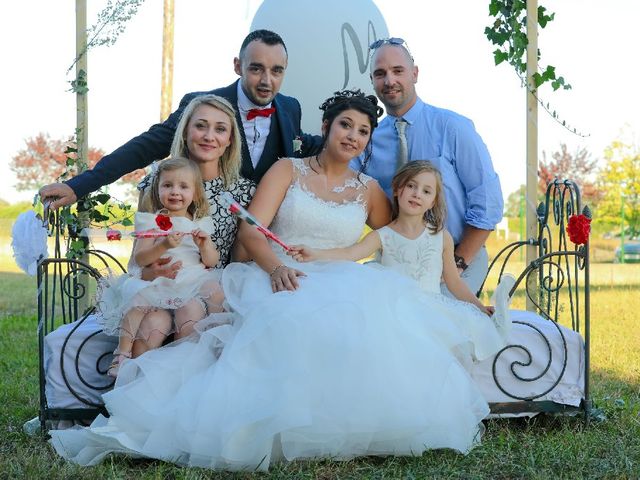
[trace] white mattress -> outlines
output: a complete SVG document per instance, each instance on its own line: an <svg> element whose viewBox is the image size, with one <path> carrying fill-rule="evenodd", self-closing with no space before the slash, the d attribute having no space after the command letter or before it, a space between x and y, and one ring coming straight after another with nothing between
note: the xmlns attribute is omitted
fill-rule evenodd
<svg viewBox="0 0 640 480"><path fill-rule="evenodd" d="M496 379L505 391L516 397L536 397L531 400L547 400L571 406L579 406L584 394L585 357L584 350L584 341L581 335L568 328L554 324L534 313L520 310L510 310L513 327L508 339L508 345L520 345L527 348L531 354L531 360L525 349L514 347L508 348L499 355L496 365ZM495 357L491 357L472 366L471 372L488 402L513 402L517 400L501 391L494 380L492 370ZM532 327L539 329L549 342L551 349L551 364L545 374L538 378L544 371L549 361L549 349L542 335ZM522 378L537 379L532 381L522 381L515 377L513 371ZM538 396L552 387L559 377L559 383L548 393ZM559 328L566 342L566 353L563 343ZM526 366L514 364L514 362L530 363ZM566 369L562 372L565 356L566 360Z"/></svg>
<svg viewBox="0 0 640 480"><path fill-rule="evenodd" d="M101 333L95 315L90 315L73 333L66 346L64 357L64 375L76 394L88 401L102 404L101 394L108 390L98 390L90 388L83 381L90 385L104 386L112 384L114 379L98 372L97 361L101 357L99 369L105 373L112 360L112 355L104 355L112 352L117 346L118 338ZM60 353L67 336L78 323L64 324L45 337L44 348L45 390L49 408L89 408L90 406L78 399L71 393L64 380L60 359ZM76 352L82 347L77 370L76 369ZM88 336L98 332L85 342Z"/></svg>
<svg viewBox="0 0 640 480"><path fill-rule="evenodd" d="M532 325L540 330L547 338L551 347L552 362L548 371L540 378L531 382L520 381L510 372L513 362L529 363L528 354L522 348L509 348L500 355L497 363L496 376L499 382L507 392L520 397L536 396L550 388L561 375L565 354L561 335L554 324L533 313L519 310L511 310L511 320L515 322L508 340L508 345L524 345L531 353L532 364L528 366L513 365L515 372L522 377L533 378L541 374L550 359L546 342L536 330L526 324ZM534 400L548 400L577 407L584 397L584 342L580 334L561 326L567 345L567 361L566 368L559 383L548 393ZM87 406L70 393L63 379L60 367L59 353L67 335L76 323L60 327L45 338L45 360L46 392L49 408L79 408ZM76 371L75 352L87 336L99 330L94 316L89 316L70 339L65 352L65 371L68 381L80 396L94 402L101 402L101 392L91 389L81 381ZM111 378L98 373L96 369L96 358L108 352L112 352L117 345L117 339L100 333L91 338L83 347L83 352L80 358L79 369L85 382L96 385L105 385L111 383ZM488 402L512 402L517 400L502 392L495 383L492 371L494 358L492 357L471 366L471 373ZM111 359L109 355L104 358L101 367L104 372Z"/></svg>

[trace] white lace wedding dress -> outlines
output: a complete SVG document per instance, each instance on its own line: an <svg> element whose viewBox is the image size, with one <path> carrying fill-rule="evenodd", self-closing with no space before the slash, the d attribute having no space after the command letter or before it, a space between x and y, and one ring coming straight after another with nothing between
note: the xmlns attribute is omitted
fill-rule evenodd
<svg viewBox="0 0 640 480"><path fill-rule="evenodd" d="M448 318L429 314L423 301L414 301L422 294L415 281L391 270L348 262L326 262L294 265L307 273L297 291L272 294L268 274L253 264L230 264L223 273L222 282L232 313L211 315L201 326L197 335L144 355L122 366L115 389L103 396L111 418L98 417L89 428L51 432L53 446L64 457L84 465L95 464L110 452L163 459L185 465L234 470L265 470L274 461L324 457L346 459L362 455L419 455L428 448L450 448L466 453L480 439L481 421L489 412L486 401L452 352L469 341ZM339 188L327 188L326 179L301 160L293 160L294 178L271 227L288 244L304 243L323 248L351 245L360 237L366 218L365 191L371 178L355 175ZM295 263L274 245L283 263Z"/></svg>

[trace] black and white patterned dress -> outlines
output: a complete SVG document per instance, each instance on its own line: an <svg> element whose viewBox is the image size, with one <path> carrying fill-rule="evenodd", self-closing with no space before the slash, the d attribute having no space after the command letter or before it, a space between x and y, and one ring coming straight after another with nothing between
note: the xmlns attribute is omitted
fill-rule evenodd
<svg viewBox="0 0 640 480"><path fill-rule="evenodd" d="M221 194L228 191L240 205L246 208L250 202L255 192L256 184L252 181L241 177L227 188L225 188L221 177L204 182L204 187L207 198L210 205L210 214L214 221L215 226L213 234L211 236L216 247L220 254L220 258L216 268L222 268L230 262L230 258L231 250L237 234L239 219L232 214L221 204L220 200Z"/></svg>

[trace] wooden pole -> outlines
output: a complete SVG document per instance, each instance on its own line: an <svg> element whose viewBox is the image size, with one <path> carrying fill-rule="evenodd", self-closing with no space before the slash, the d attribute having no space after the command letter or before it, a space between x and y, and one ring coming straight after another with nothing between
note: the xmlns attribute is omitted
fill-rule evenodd
<svg viewBox="0 0 640 480"><path fill-rule="evenodd" d="M88 96L82 87L87 80L87 70L88 66L87 57L87 29L86 20L87 16L86 7L86 0L76 0L76 81L79 87L78 91L76 92L77 136L78 159L80 164L86 164L88 148Z"/></svg>
<svg viewBox="0 0 640 480"><path fill-rule="evenodd" d="M174 0L164 0L163 21L163 39L162 62L160 120L161 122L167 119L172 110L172 91L173 69L173 50L174 28Z"/></svg>
<svg viewBox="0 0 640 480"><path fill-rule="evenodd" d="M538 104L536 96L536 88L533 79L533 74L537 72L538 66L538 55L537 12L538 8L537 0L527 0L527 36L528 40L527 53L527 77L528 87L526 91L526 107L527 115L526 119L527 143L526 168L526 228L527 238L536 238L538 231L536 211L537 203L538 168ZM537 247L533 245L528 245L526 253L526 260L528 265L538 256ZM528 289L532 293L537 291L536 275L531 275L529 280ZM533 303L527 297L527 310L531 311L535 310Z"/></svg>
<svg viewBox="0 0 640 480"><path fill-rule="evenodd" d="M86 89L88 74L87 29L87 17L86 0L76 0L76 118L76 132L78 173L87 168L88 162L88 97ZM76 278L78 291L86 292L79 298L77 306L80 312L85 312L89 305L88 280L86 274ZM89 226L89 217L87 212L82 210L81 201L78 206L78 219L82 228ZM80 259L88 264L88 256L86 252Z"/></svg>

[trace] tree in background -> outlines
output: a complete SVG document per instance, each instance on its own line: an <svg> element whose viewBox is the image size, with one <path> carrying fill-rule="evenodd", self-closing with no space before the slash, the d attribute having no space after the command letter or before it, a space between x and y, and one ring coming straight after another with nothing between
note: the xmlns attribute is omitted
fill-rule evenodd
<svg viewBox="0 0 640 480"><path fill-rule="evenodd" d="M511 218L518 218L520 215L521 208L526 208L522 199L526 198L526 185L521 185L518 190L514 191L508 195L505 205L504 216Z"/></svg>
<svg viewBox="0 0 640 480"><path fill-rule="evenodd" d="M42 186L57 180L66 170L70 148L74 149L72 141L63 139L51 139L49 135L41 132L36 136L25 140L26 147L20 150L11 160L10 167L19 181L14 187L19 191L32 190L36 191ZM103 157L104 153L101 149L90 147L88 154L88 165L90 169ZM137 170L121 178L123 182L134 185L144 176L144 170Z"/></svg>
<svg viewBox="0 0 640 480"><path fill-rule="evenodd" d="M623 134L621 139L615 140L605 149L605 157L606 163L601 173L599 184L599 189L603 192L602 199L599 204L596 217L602 222L615 227L620 225L624 214L625 235L632 236L640 236L640 148L636 140L632 136Z"/></svg>
<svg viewBox="0 0 640 480"><path fill-rule="evenodd" d="M591 205L598 203L602 194L598 189L594 178L597 170L597 159L593 159L588 151L584 148L577 148L573 154L569 152L566 144L562 143L560 150L552 153L549 160L545 151L543 151L543 157L539 164L538 176L539 180L539 192L545 193L547 188L548 183L552 181L556 178L563 180L567 179L572 180L578 185L581 191L583 200Z"/></svg>

